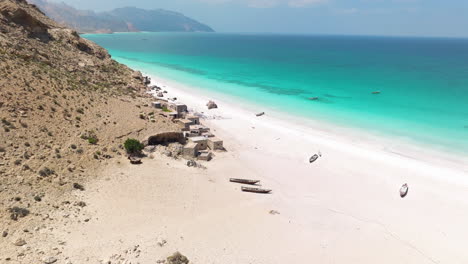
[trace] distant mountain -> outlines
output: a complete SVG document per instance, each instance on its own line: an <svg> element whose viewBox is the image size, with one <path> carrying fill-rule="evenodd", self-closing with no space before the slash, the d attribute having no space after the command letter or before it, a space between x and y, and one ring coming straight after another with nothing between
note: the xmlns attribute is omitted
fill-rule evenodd
<svg viewBox="0 0 468 264"><path fill-rule="evenodd" d="M76 9L64 3L56 3L45 0L27 0L31 3L34 4L47 15L59 23L66 25L73 28L82 33L101 33L124 32L134 32L141 31L160 32L164 31L169 32L213 32L213 29L193 19L187 17L180 13L161 9L153 10L148 10L131 7L119 8L111 11L98 13L91 11Z"/></svg>

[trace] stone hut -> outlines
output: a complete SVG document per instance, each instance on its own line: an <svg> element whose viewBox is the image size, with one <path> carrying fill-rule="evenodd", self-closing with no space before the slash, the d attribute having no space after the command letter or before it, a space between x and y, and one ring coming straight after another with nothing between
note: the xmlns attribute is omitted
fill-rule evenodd
<svg viewBox="0 0 468 264"><path fill-rule="evenodd" d="M197 156L198 150L198 144L193 142L190 142L186 144L183 149L182 155L187 158L193 158Z"/></svg>
<svg viewBox="0 0 468 264"><path fill-rule="evenodd" d="M193 123L191 120L187 119L180 119L176 122L178 122L178 124L182 126L182 130L185 131L189 131L190 129L190 125L194 124Z"/></svg>
<svg viewBox="0 0 468 264"><path fill-rule="evenodd" d="M223 141L215 137L212 137L207 139L207 143L208 147L212 150L224 150L223 143Z"/></svg>
<svg viewBox="0 0 468 264"><path fill-rule="evenodd" d="M187 117L186 115L186 119L191 120L193 123L193 125L200 125L200 118L197 116L192 115L188 115Z"/></svg>
<svg viewBox="0 0 468 264"><path fill-rule="evenodd" d="M208 142L207 138L200 136L198 137L191 137L189 138L189 142L197 143L198 145L198 150L206 150L208 147Z"/></svg>

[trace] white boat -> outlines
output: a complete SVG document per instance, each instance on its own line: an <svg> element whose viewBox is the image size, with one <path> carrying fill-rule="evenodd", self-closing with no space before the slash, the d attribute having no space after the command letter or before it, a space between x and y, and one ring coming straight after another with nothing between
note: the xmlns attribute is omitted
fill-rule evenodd
<svg viewBox="0 0 468 264"><path fill-rule="evenodd" d="M404 183L400 189L400 194L401 198L403 198L407 195L409 188L407 184L405 182L405 185Z"/></svg>

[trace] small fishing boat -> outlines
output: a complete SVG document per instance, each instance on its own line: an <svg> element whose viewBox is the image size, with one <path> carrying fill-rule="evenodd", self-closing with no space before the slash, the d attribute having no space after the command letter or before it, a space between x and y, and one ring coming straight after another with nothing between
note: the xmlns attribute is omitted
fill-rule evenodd
<svg viewBox="0 0 468 264"><path fill-rule="evenodd" d="M241 187L241 189L243 192L247 192L260 193L267 194L271 192L273 190L265 189L258 188L246 187Z"/></svg>
<svg viewBox="0 0 468 264"><path fill-rule="evenodd" d="M371 93L373 94L380 94L382 92L378 91L374 91L374 92Z"/></svg>
<svg viewBox="0 0 468 264"><path fill-rule="evenodd" d="M313 100L314 101L319 99L319 97L310 97L309 100Z"/></svg>
<svg viewBox="0 0 468 264"><path fill-rule="evenodd" d="M129 159L131 164L142 164L141 158L135 157L131 157L127 158Z"/></svg>
<svg viewBox="0 0 468 264"><path fill-rule="evenodd" d="M262 113L257 113L256 115L257 117L265 115L265 112L260 112Z"/></svg>
<svg viewBox="0 0 468 264"><path fill-rule="evenodd" d="M407 195L409 188L407 184L405 182L405 185L404 183L400 189L400 194L401 198L403 198Z"/></svg>
<svg viewBox="0 0 468 264"><path fill-rule="evenodd" d="M319 155L315 154L311 157L310 156L309 162L312 163L316 161L319 157Z"/></svg>
<svg viewBox="0 0 468 264"><path fill-rule="evenodd" d="M230 182L245 184L254 185L260 182L260 180L241 179L235 178L230 178Z"/></svg>

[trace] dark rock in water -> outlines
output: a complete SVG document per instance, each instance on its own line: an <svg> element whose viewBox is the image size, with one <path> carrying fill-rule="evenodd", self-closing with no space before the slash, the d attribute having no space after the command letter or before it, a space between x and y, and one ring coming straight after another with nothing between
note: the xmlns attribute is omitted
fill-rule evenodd
<svg viewBox="0 0 468 264"><path fill-rule="evenodd" d="M373 94L380 94L382 92L378 91L374 91L374 92L371 93Z"/></svg>

